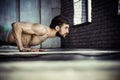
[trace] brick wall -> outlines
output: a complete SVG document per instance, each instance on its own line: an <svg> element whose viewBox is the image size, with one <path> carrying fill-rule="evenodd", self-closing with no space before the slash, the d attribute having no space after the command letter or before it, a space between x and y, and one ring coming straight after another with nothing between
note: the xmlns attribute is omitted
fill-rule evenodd
<svg viewBox="0 0 120 80"><path fill-rule="evenodd" d="M70 33L65 40L62 40L62 47L65 48L88 48L105 49L120 49L120 22L119 24L120 19L120 15L118 16L117 14L118 0L92 0L92 22L90 24L74 26L72 25L73 23L73 1L71 0L61 0L61 14L65 15L66 16L70 19L71 24L70 29Z"/></svg>

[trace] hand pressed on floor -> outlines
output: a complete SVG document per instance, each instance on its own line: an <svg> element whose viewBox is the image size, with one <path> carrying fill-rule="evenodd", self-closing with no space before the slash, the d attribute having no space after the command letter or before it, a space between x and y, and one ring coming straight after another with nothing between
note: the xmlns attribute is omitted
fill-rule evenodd
<svg viewBox="0 0 120 80"><path fill-rule="evenodd" d="M43 52L47 50L33 48L22 48L24 49L20 50L20 52Z"/></svg>

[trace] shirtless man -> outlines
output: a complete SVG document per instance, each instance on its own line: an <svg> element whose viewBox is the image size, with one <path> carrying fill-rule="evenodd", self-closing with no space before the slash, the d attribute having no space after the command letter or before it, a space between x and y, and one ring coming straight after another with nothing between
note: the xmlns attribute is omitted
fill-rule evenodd
<svg viewBox="0 0 120 80"><path fill-rule="evenodd" d="M63 16L59 15L55 17L54 17L49 27L47 26L36 23L24 22L14 22L12 25L12 30L13 31L9 32L7 39L8 43L12 44L16 44L20 52L37 52L41 51L40 49L32 48L30 48L31 46L38 45L42 42L46 40L48 38L56 37L57 36L65 38L69 32L69 23L68 19Z"/></svg>

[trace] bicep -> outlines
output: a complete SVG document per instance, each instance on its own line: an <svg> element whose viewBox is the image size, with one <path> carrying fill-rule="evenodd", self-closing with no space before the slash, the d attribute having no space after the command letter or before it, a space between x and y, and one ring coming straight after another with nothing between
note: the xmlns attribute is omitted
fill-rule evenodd
<svg viewBox="0 0 120 80"><path fill-rule="evenodd" d="M33 26L22 26L22 33L31 34L35 34L35 32L32 27Z"/></svg>
<svg viewBox="0 0 120 80"><path fill-rule="evenodd" d="M44 26L40 24L26 24L22 26L22 29L23 33L31 34L36 35L44 35L46 32L45 26Z"/></svg>
<svg viewBox="0 0 120 80"><path fill-rule="evenodd" d="M37 26L32 26L32 31L37 35L44 35L46 32L46 30L44 26L40 25L35 25Z"/></svg>
<svg viewBox="0 0 120 80"><path fill-rule="evenodd" d="M17 22L13 24L12 27L12 29L15 33L16 31L16 34L26 33L29 34L35 34L33 30L32 31L32 26L33 24L32 23L24 22Z"/></svg>

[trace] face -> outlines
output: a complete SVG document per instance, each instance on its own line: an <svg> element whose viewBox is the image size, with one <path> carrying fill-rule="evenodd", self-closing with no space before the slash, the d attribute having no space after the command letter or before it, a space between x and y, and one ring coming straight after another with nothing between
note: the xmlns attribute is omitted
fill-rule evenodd
<svg viewBox="0 0 120 80"><path fill-rule="evenodd" d="M56 35L62 38L64 38L68 35L69 31L69 24L63 24L60 28Z"/></svg>

